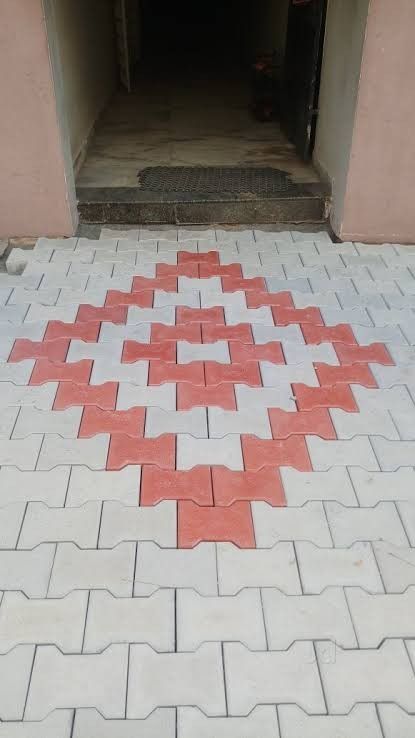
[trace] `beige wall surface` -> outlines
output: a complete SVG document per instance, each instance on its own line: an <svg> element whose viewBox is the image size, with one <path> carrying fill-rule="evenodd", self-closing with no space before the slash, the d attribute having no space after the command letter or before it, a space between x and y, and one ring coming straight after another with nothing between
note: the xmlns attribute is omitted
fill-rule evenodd
<svg viewBox="0 0 415 738"><path fill-rule="evenodd" d="M366 28L369 0L329 0L328 5L319 104L319 114L316 135L316 142L313 157L315 165L331 183L333 198L332 225L337 233L340 228L343 216L343 207L346 188L361 68L361 64Z"/></svg>
<svg viewBox="0 0 415 738"><path fill-rule="evenodd" d="M64 149L55 101L44 14L41 0L0 0L0 57L1 83L0 146L0 236L71 235L76 224L71 197L71 181L65 175Z"/></svg>
<svg viewBox="0 0 415 738"><path fill-rule="evenodd" d="M110 98L116 87L118 75L116 59L113 14L113 0L53 0L53 8L58 39L66 113L68 123L73 160L75 161L90 133L96 120Z"/></svg>
<svg viewBox="0 0 415 738"><path fill-rule="evenodd" d="M389 242L415 243L415 62L414 43L415 21L415 0L371 0L357 108L341 234L344 240L365 240L373 242Z"/></svg>

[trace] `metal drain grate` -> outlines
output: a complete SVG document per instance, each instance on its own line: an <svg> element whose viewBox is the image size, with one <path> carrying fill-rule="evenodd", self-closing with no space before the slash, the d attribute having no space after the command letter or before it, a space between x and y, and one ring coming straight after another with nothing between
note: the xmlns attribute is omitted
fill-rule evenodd
<svg viewBox="0 0 415 738"><path fill-rule="evenodd" d="M189 192L202 194L241 193L264 194L277 194L291 189L294 185L285 172L276 168L224 167L148 167L138 172L139 187L143 190L163 193L170 192Z"/></svg>

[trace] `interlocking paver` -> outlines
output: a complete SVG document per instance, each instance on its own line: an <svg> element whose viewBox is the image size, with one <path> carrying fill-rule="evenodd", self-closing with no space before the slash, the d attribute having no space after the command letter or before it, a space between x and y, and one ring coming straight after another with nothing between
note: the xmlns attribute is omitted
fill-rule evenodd
<svg viewBox="0 0 415 738"><path fill-rule="evenodd" d="M238 738L259 738L279 738L279 729L276 708L272 706L261 706L256 708L246 717L224 717L210 718L205 716L199 709L190 707L179 707L177 713L177 722L178 738L192 738L196 735L200 738Z"/></svg>
<svg viewBox="0 0 415 738"><path fill-rule="evenodd" d="M368 541L385 540L396 545L407 545L408 541L405 531L395 506L392 502L379 502L375 507L363 508L356 508L346 507L336 502L325 502L325 508L330 529L335 547L347 547L358 541Z"/></svg>
<svg viewBox="0 0 415 738"><path fill-rule="evenodd" d="M281 475L288 506L301 506L309 500L335 500L344 505L348 505L353 506L357 504L356 496L347 469L339 467L334 467L324 472L301 472L291 468L281 468Z"/></svg>
<svg viewBox="0 0 415 738"><path fill-rule="evenodd" d="M286 595L277 589L263 589L262 595L269 650L284 650L297 640L332 640L345 648L354 648L358 645L344 592L341 588L329 587L319 595L309 595L305 597L301 595Z"/></svg>
<svg viewBox="0 0 415 738"><path fill-rule="evenodd" d="M38 470L50 470L60 465L71 464L83 465L87 466L91 469L105 469L108 452L109 442L109 434L102 434L89 439L77 439L75 440L63 438L56 434L47 434L44 438L37 463ZM9 443L27 443L27 441L13 441ZM35 436L29 438L37 440L39 436Z"/></svg>
<svg viewBox="0 0 415 738"><path fill-rule="evenodd" d="M6 507L0 507L0 549L13 549L16 547L20 532L25 511L25 504L22 502L14 502L14 504L10 504ZM0 474L0 484L2 480L2 476Z"/></svg>
<svg viewBox="0 0 415 738"><path fill-rule="evenodd" d="M252 650L265 650L267 646L260 593L259 589L247 589L232 597L204 597L191 590L177 590L177 651L194 651L205 642L238 641L243 643Z"/></svg>
<svg viewBox="0 0 415 738"><path fill-rule="evenodd" d="M243 470L244 466L242 455L241 442L239 436L234 435L223 438L199 439L187 434L182 434L177 436L177 470L184 470L190 469L200 464L224 465L230 469L237 470Z"/></svg>
<svg viewBox="0 0 415 738"><path fill-rule="evenodd" d="M78 507L91 500L115 500L125 505L136 505L139 498L141 466L127 466L119 471L94 471L85 466L74 466L71 470L66 500L66 507ZM44 475L57 474L61 469L55 469L51 472L43 473ZM41 472L36 472L38 476Z"/></svg>
<svg viewBox="0 0 415 738"><path fill-rule="evenodd" d="M99 655L63 655L53 646L42 646L37 648L25 711L25 718L29 720L42 720L54 709L77 707L95 707L107 718L124 718L127 682L128 650L127 645L113 645Z"/></svg>
<svg viewBox="0 0 415 738"><path fill-rule="evenodd" d="M215 544L211 543L203 543L190 550L176 549L161 549L155 543L138 543L134 590L134 596L148 595L160 588L191 588L205 596L215 596L218 591Z"/></svg>
<svg viewBox="0 0 415 738"><path fill-rule="evenodd" d="M251 652L241 644L225 643L224 648L224 659L228 709L230 715L247 715L257 704L294 702L311 714L325 713L325 704L312 642L294 643L287 651L273 652Z"/></svg>
<svg viewBox="0 0 415 738"><path fill-rule="evenodd" d="M4 722L0 723L0 738L71 738L73 719L72 711L68 710L60 710L53 713L44 720L40 722L27 721L23 722Z"/></svg>
<svg viewBox="0 0 415 738"><path fill-rule="evenodd" d="M170 412L154 407L149 407L146 413L145 436L150 438L159 436L165 433L188 434L196 438L208 438L208 427L206 409L201 407L188 410Z"/></svg>
<svg viewBox="0 0 415 738"><path fill-rule="evenodd" d="M272 438L270 423L268 413L266 408L261 408L232 411L223 410L222 408L210 407L208 413L209 438L223 438L232 434L251 434L263 439Z"/></svg>
<svg viewBox="0 0 415 738"><path fill-rule="evenodd" d="M380 468L384 471L394 471L401 467L413 467L415 458L415 441L391 441L381 437L371 437L371 442L379 462Z"/></svg>
<svg viewBox="0 0 415 738"><path fill-rule="evenodd" d="M365 506L375 506L379 501L398 500L409 501L413 500L413 493L415 481L415 469L408 467L400 468L392 472L369 472L359 467L351 467L349 473L360 505Z"/></svg>
<svg viewBox="0 0 415 738"><path fill-rule="evenodd" d="M73 733L71 738L91 738L91 736L99 736L99 738L134 738L138 735L142 738L176 738L176 710L172 708L161 708L156 710L144 720L107 720L95 709L80 709L76 710L73 726Z"/></svg>
<svg viewBox="0 0 415 738"><path fill-rule="evenodd" d="M153 507L130 508L117 501L108 501L103 504L99 538L99 548L113 548L119 543L126 541L152 541L163 547L175 547L177 543L177 531L176 506L174 502L164 501Z"/></svg>
<svg viewBox="0 0 415 738"><path fill-rule="evenodd" d="M13 430L13 438L20 439L26 438L32 434L57 434L63 438L72 439L77 439L82 413L82 407L75 407L60 411L46 410L39 410L34 407L22 407L20 411L19 416Z"/></svg>
<svg viewBox="0 0 415 738"><path fill-rule="evenodd" d="M323 505L317 502L308 502L302 507L271 507L265 502L252 502L252 512L255 534L255 538L258 548L270 548L279 541L288 540L306 540L312 542L321 547L328 547L332 545L329 527Z"/></svg>
<svg viewBox="0 0 415 738"><path fill-rule="evenodd" d="M360 466L369 471L375 471L379 469L379 465L371 444L369 438L364 436L356 436L350 440L324 440L316 436L307 436L306 441L313 469L317 471L322 471L327 470L334 466Z"/></svg>
<svg viewBox="0 0 415 738"><path fill-rule="evenodd" d="M62 508L51 508L40 502L29 502L20 534L18 545L18 549L32 549L41 543L67 541L75 543L79 548L93 548L97 545L98 533L100 524L101 506L99 502L93 501L88 501L82 507Z"/></svg>
<svg viewBox="0 0 415 738"><path fill-rule="evenodd" d="M373 542L373 548L385 588L387 593L400 593L405 591L407 587L415 584L415 549L405 546L399 547L385 541Z"/></svg>
<svg viewBox="0 0 415 738"><path fill-rule="evenodd" d="M316 643L316 651L325 695L329 712L335 714L344 714L349 712L357 702L395 702L408 711L413 709L415 697L415 677L403 640L388 640L377 650L344 650L334 644Z"/></svg>
<svg viewBox="0 0 415 738"><path fill-rule="evenodd" d="M327 586L360 586L372 593L380 593L384 591L377 564L370 543L355 543L349 548L338 549L320 548L309 542L300 542L295 545L303 590L307 594L320 594Z"/></svg>
<svg viewBox="0 0 415 738"><path fill-rule="evenodd" d="M224 595L234 595L246 587L276 587L289 594L297 594L301 592L301 587L294 548L292 543L282 542L270 549L242 550L229 543L223 543L217 544L219 594Z"/></svg>
<svg viewBox="0 0 415 738"><path fill-rule="evenodd" d="M50 576L56 548L54 544L44 544L35 548L31 551L0 551L0 590L21 591L29 597L45 597L47 592Z"/></svg>
<svg viewBox="0 0 415 738"><path fill-rule="evenodd" d="M385 738L412 738L415 728L415 716L407 714L406 712L397 705L389 704L379 704L378 707L379 716Z"/></svg>
<svg viewBox="0 0 415 738"><path fill-rule="evenodd" d="M415 587L410 587L401 594L374 595L357 588L347 588L346 594L355 630L360 648L378 648L386 638L414 638L415 628L413 616L415 601Z"/></svg>
<svg viewBox="0 0 415 738"><path fill-rule="evenodd" d="M25 709L25 704L35 652L34 646L29 645L27 646L20 646L6 654L0 656L0 667L1 673L8 676L2 679L2 688L0 692L0 720L6 721L22 720Z"/></svg>
<svg viewBox="0 0 415 738"><path fill-rule="evenodd" d="M127 597L132 595L136 547L136 543L122 543L110 550L82 550L72 543L59 543L57 547L48 592L48 597L63 597L73 591L81 589L104 589L119 597ZM28 556L30 552L17 552L15 556L24 554Z"/></svg>
<svg viewBox="0 0 415 738"><path fill-rule="evenodd" d="M195 653L158 654L146 645L133 645L130 649L129 676L129 686L127 704L127 718L145 718L157 707L176 705L195 705L208 715L217 716L226 715L225 690L221 648L220 644L209 643L202 646Z"/></svg>
<svg viewBox="0 0 415 738"><path fill-rule="evenodd" d="M121 598L115 597L108 592L93 591L90 595L83 650L86 653L100 653L113 643L146 643L159 652L175 651L175 613L174 590L160 590L149 597Z"/></svg>
<svg viewBox="0 0 415 738"><path fill-rule="evenodd" d="M281 733L281 738L295 738L302 736L309 738L341 738L350 736L366 738L383 738L382 730L378 718L375 705L355 705L348 715L309 716L297 705L282 705L278 707L278 714ZM407 737L399 734L400 738ZM381 710L383 705L378 706Z"/></svg>
<svg viewBox="0 0 415 738"><path fill-rule="evenodd" d="M64 506L70 472L70 467L59 467L47 472L31 471L22 471L14 467L2 467L0 470L0 506L3 507L15 503L31 501L41 501L52 506Z"/></svg>
<svg viewBox="0 0 415 738"><path fill-rule="evenodd" d="M5 652L23 644L48 644L55 645L65 653L79 653L82 649L83 638L87 609L88 592L72 592L65 598L52 600L36 599L28 599L22 592L4 592L0 610L0 651Z"/></svg>

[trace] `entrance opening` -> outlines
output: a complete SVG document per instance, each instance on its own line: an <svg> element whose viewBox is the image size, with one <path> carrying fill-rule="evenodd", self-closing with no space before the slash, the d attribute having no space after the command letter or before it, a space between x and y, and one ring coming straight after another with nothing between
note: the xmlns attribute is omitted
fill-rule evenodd
<svg viewBox="0 0 415 738"><path fill-rule="evenodd" d="M150 167L173 167L274 168L286 173L300 195L304 197L304 186L315 197L320 180L310 161L310 150L299 153L284 112L286 90L284 62L287 38L292 40L293 29L288 33L294 0L213 0L207 5L186 0L176 3L166 0L115 0L115 27L118 50L117 59L121 84L95 124L85 159L77 174L78 193L81 201L91 199L91 190L118 190L117 197L132 196L131 188L139 189L139 172ZM321 5L324 0L310 0L302 5ZM249 201L249 192L240 197Z"/></svg>

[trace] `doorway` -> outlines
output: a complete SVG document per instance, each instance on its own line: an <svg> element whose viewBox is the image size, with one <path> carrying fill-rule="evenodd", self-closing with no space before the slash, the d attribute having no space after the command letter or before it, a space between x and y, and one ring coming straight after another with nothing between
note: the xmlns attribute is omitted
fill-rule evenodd
<svg viewBox="0 0 415 738"><path fill-rule="evenodd" d="M128 44L132 34L128 75L125 71L126 57L117 27L120 86L97 121L84 163L77 176L77 187L81 203L91 198L91 190L107 190L106 197L114 197L108 190L118 189L118 195L133 197L131 189L139 186L139 172L150 167L269 168L282 171L299 196L304 196L304 187L314 199L316 192L324 200L326 192L308 156L301 156L283 116L286 45L289 34L293 0L213 0L207 5L186 0L173 4L167 0L129 0L123 4L127 10L133 5L135 14L124 19L124 44ZM264 116L258 113L258 91L261 99L264 78L267 99L273 109ZM265 59L268 66L262 81L258 68ZM324 212L323 200L318 210ZM230 193L224 193L228 202Z"/></svg>

